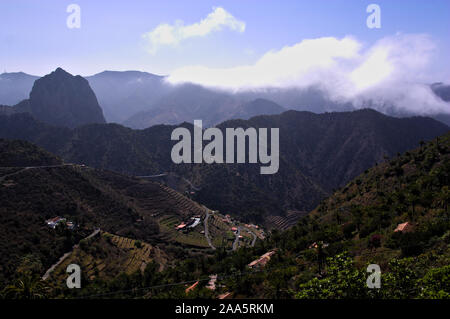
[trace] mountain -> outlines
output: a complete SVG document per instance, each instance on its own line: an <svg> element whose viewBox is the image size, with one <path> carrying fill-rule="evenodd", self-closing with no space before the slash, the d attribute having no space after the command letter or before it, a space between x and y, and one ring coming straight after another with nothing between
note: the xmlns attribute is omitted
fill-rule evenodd
<svg viewBox="0 0 450 319"><path fill-rule="evenodd" d="M31 75L21 72L16 72L12 73L4 73L0 74L0 104L7 105L14 105L27 98L32 88L33 84L35 80L39 79L39 77Z"/></svg>
<svg viewBox="0 0 450 319"><path fill-rule="evenodd" d="M272 101L260 98L251 101L243 104L239 106L237 110L231 115L230 115L229 119L242 119L247 120L253 117L260 115L271 115L283 113L286 109Z"/></svg>
<svg viewBox="0 0 450 319"><path fill-rule="evenodd" d="M431 88L436 95L440 97L443 101L449 102L450 100L450 85L447 85L443 83L439 82L440 83L433 83L431 86Z"/></svg>
<svg viewBox="0 0 450 319"><path fill-rule="evenodd" d="M387 161L374 166L352 180L323 201L311 212L300 220L297 225L282 233L275 231L263 242L251 249L246 249L225 259L218 257L208 263L209 267L202 272L199 266L196 271L204 275L230 269L237 269L240 275L238 280L224 280L219 283L225 285L228 291L233 293L233 298L262 298L337 299L444 299L450 297L450 227L449 210L450 132ZM381 274L381 289L368 289L368 285L376 265ZM259 267L249 268L250 261L261 261ZM259 258L271 254L270 258Z"/></svg>
<svg viewBox="0 0 450 319"><path fill-rule="evenodd" d="M131 128L142 129L159 124L176 124L184 121L191 122L195 119L202 119L205 126L212 126L229 119L240 118L247 119L253 116L267 114L279 114L281 110L273 110L272 112L255 110L247 114L239 108L259 99L269 100L286 109L319 113L355 110L355 106L350 103L341 103L330 100L327 94L321 88L314 86L306 88L265 88L233 92L205 87L189 83L173 85L166 81L166 77L139 71L105 71L94 75L85 77L94 91L105 117L108 122L121 123ZM4 73L0 75L0 112L9 114L12 110L4 105L14 105L27 97L32 89L33 83L38 77L19 72L20 73ZM393 105L391 108L368 101L364 107L378 109L387 115L401 117L408 117L416 115L409 113L399 113ZM441 83L435 83L430 86L433 92L443 100L449 102L448 85ZM450 124L450 118L448 114L431 114L428 115L448 125ZM238 116L241 111L245 113Z"/></svg>
<svg viewBox="0 0 450 319"><path fill-rule="evenodd" d="M367 299L411 299L416 298L437 299L450 297L450 287L448 279L450 272L450 227L448 206L449 200L450 132L386 161L378 164L356 177L323 201L313 211L301 218L297 225L282 233L275 230L264 240L251 247L243 248L228 254L219 250L212 254L178 255L178 260L165 270L159 271L171 254L134 239L103 232L99 236L81 241L69 258L55 269L52 296L65 297L107 296L111 298L216 298L225 292L231 293L234 298ZM84 277L83 290L63 288L68 263L81 263ZM370 270L377 266L381 272L381 289L368 289ZM205 287L212 274L218 274L214 281L216 289L210 290ZM176 282L193 283L190 293L185 290L188 286ZM149 263L143 272L137 269L141 263ZM35 258L26 255L29 265Z"/></svg>
<svg viewBox="0 0 450 319"><path fill-rule="evenodd" d="M198 190L193 198L210 207L246 220L267 221L270 216L284 216L288 210L305 211L313 209L326 195L377 163L383 162L385 156L391 157L415 146L422 140L429 140L448 131L448 126L429 118L417 117L400 119L386 116L373 110L368 109L359 111L318 114L308 112L288 111L278 115L257 116L247 120L231 120L216 126L222 130L231 127L280 128L280 163L278 173L273 175L260 175L260 164L174 164L171 159L171 149L175 143L170 137L172 132L177 126L159 125L143 130L134 130L115 124L94 124L71 129L53 127L37 121L25 114L17 114L9 116L0 116L0 137L28 140L62 157L66 162L79 163L132 175L150 175L172 172L190 181ZM192 124L184 123L181 125L192 130Z"/></svg>
<svg viewBox="0 0 450 319"><path fill-rule="evenodd" d="M94 75L85 77L94 91L103 110L107 121L112 122L121 123L138 112L152 108L153 104L171 89L170 86L164 83L164 77L145 72L133 71L105 71Z"/></svg>
<svg viewBox="0 0 450 319"><path fill-rule="evenodd" d="M424 143L418 148L406 152L384 163L375 166L351 181L323 202L296 226L282 234L275 245L283 253L270 267L275 270L292 264L290 256L302 256L301 264L291 275L298 279L296 298L449 298L450 288L448 280L450 256L449 187L448 173L450 169L450 134L448 133L428 143ZM365 273L368 264L379 264L382 272L382 289L375 295L370 295L370 289L358 289L358 282L365 283L366 279ZM320 243L320 248L312 249L312 243ZM326 261L325 256L333 257ZM311 272L317 274L311 277Z"/></svg>
<svg viewBox="0 0 450 319"><path fill-rule="evenodd" d="M92 123L106 123L102 111L97 101L97 98L86 80L80 76L73 76L59 67L55 71L35 81L28 100L24 100L11 108L3 107L2 111L9 113L15 112L20 113L26 112L31 114L37 119L50 124L58 126L75 127L81 125Z"/></svg>
<svg viewBox="0 0 450 319"><path fill-rule="evenodd" d="M154 103L153 107L149 110L139 112L123 122L124 125L136 129L143 129L158 124L175 124L183 122L188 122L192 123L196 119L202 119L205 126L212 126L225 120L230 118L231 112L243 102L234 95L224 91L215 90L192 84L180 84L182 85L173 86L169 92Z"/></svg>

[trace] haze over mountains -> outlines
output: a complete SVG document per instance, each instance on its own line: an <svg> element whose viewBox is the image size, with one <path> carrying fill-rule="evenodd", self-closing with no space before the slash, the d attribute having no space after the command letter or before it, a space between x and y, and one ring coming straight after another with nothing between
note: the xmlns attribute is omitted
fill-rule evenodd
<svg viewBox="0 0 450 319"><path fill-rule="evenodd" d="M248 119L252 116L267 114L277 114L289 109L319 113L334 111L349 111L357 108L351 103L331 101L327 96L326 92L319 87L312 86L307 88L271 88L248 90L243 90L235 92L204 87L200 85L188 83L173 85L165 81L166 77L138 71L105 71L86 78L96 95L107 122L120 123L132 128L142 129L158 124L177 124L185 121L190 123L195 119L202 119L205 126L212 126L229 119L238 118ZM11 105L18 103L28 96L36 77L25 74L3 73L0 77L0 104ZM398 111L394 105L379 104L375 101L367 100L362 106L381 110L385 114L401 117L417 115L413 112ZM434 92L436 96L449 104L448 95L449 85L436 83L430 86L430 91ZM449 114L427 114L445 123L450 124ZM254 109L249 112L249 107Z"/></svg>

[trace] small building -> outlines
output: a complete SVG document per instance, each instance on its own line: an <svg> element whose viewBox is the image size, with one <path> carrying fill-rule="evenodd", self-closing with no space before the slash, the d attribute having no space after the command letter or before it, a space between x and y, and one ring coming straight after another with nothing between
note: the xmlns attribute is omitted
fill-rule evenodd
<svg viewBox="0 0 450 319"><path fill-rule="evenodd" d="M176 227L177 230L181 230L185 228L186 226L186 224L182 223L177 226Z"/></svg>
<svg viewBox="0 0 450 319"><path fill-rule="evenodd" d="M264 267L270 260L272 255L273 256L275 254L276 250L273 250L266 253L259 258L255 260L248 264L248 267L251 268L260 268Z"/></svg>
<svg viewBox="0 0 450 319"><path fill-rule="evenodd" d="M398 225L394 231L395 232L407 232L412 230L412 226L409 222L405 222L405 223L398 224Z"/></svg>
<svg viewBox="0 0 450 319"><path fill-rule="evenodd" d="M55 229L58 224L62 223L66 225L69 230L73 230L76 226L73 222L69 221L66 221L66 218L63 218L58 216L45 221L47 222L46 223L50 228Z"/></svg>
<svg viewBox="0 0 450 319"><path fill-rule="evenodd" d="M67 219L58 216L56 217L55 217L46 221L47 225L52 228L55 229L57 225L61 222L63 222Z"/></svg>
<svg viewBox="0 0 450 319"><path fill-rule="evenodd" d="M210 275L209 277L210 279L208 283L205 287L208 289L213 291L216 290L216 284L215 284L217 280L217 274L213 275Z"/></svg>
<svg viewBox="0 0 450 319"><path fill-rule="evenodd" d="M329 246L329 244L328 243L324 243L321 241L318 243L315 242L309 246L309 249L316 249L320 246L318 245L321 244L323 249L324 248L325 248Z"/></svg>
<svg viewBox="0 0 450 319"><path fill-rule="evenodd" d="M194 284L187 288L186 288L185 292L186 294L195 289L196 287L199 283L199 281L196 281Z"/></svg>
<svg viewBox="0 0 450 319"><path fill-rule="evenodd" d="M196 218L193 218L191 223L186 227L190 228L195 228L200 222L200 218L198 217L194 217Z"/></svg>
<svg viewBox="0 0 450 319"><path fill-rule="evenodd" d="M238 231L237 230L237 227L233 227L230 229L234 232Z"/></svg>
<svg viewBox="0 0 450 319"><path fill-rule="evenodd" d="M231 298L232 293L231 292L227 292L218 296L218 299L227 299Z"/></svg>

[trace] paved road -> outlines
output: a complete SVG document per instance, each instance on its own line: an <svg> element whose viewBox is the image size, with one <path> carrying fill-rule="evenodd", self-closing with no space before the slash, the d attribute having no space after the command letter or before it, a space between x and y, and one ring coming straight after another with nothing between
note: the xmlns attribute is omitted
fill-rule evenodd
<svg viewBox="0 0 450 319"><path fill-rule="evenodd" d="M168 172L164 172L166 173L162 173L154 175L136 176L134 177L141 178L152 178L163 177L169 175L175 176L182 179L185 182L189 184L192 189L196 191L200 191L201 189L192 184L192 182L185 178L178 175L174 173Z"/></svg>
<svg viewBox="0 0 450 319"><path fill-rule="evenodd" d="M237 249L238 248L239 238L241 230L241 226L238 226L237 230L236 235L235 241L233 243L233 247L232 249L233 251Z"/></svg>
<svg viewBox="0 0 450 319"><path fill-rule="evenodd" d="M59 164L61 165L56 165L38 166L20 167L0 167L1 168L21 168L21 169L13 173L2 176L0 176L0 182L4 180L4 179L20 173L27 170L33 169L52 168L69 166L73 166L76 164Z"/></svg>
<svg viewBox="0 0 450 319"><path fill-rule="evenodd" d="M248 229L246 229L248 232L252 234L253 238L251 245L252 248L255 244L257 239L257 238L256 234L250 230Z"/></svg>
<svg viewBox="0 0 450 319"><path fill-rule="evenodd" d="M169 174L167 173L164 173L155 175L139 176L135 176L135 177L140 178L153 178L166 176Z"/></svg>
<svg viewBox="0 0 450 319"><path fill-rule="evenodd" d="M190 181L183 177L182 179L191 186L191 188L195 190L196 191L200 191L201 189L202 188L198 188L191 183Z"/></svg>
<svg viewBox="0 0 450 319"><path fill-rule="evenodd" d="M6 178L13 176L17 174L19 174L27 169L25 168L23 169L22 169L13 173L8 174L0 177L0 182L1 182Z"/></svg>
<svg viewBox="0 0 450 319"><path fill-rule="evenodd" d="M58 265L59 265L68 257L72 254L73 250L77 248L79 245L77 244L72 247L72 250L66 253L54 264L48 269L42 278L42 280L46 280ZM88 236L83 239L88 239L96 235L100 232L100 229L96 229Z"/></svg>
<svg viewBox="0 0 450 319"><path fill-rule="evenodd" d="M210 210L206 209L206 216L204 220L204 227L205 225L204 233L205 231L205 236L210 247L214 250L216 249L212 243L211 239L209 235L208 223L209 215L210 217L209 211Z"/></svg>

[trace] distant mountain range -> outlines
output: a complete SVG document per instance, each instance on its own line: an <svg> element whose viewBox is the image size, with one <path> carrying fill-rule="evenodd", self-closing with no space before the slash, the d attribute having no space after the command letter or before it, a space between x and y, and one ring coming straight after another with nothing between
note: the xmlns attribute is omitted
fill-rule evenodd
<svg viewBox="0 0 450 319"><path fill-rule="evenodd" d="M0 74L0 105L14 105L25 99L27 99L35 81L40 77L31 75L21 72L16 72L14 73L6 73Z"/></svg>
<svg viewBox="0 0 450 319"><path fill-rule="evenodd" d="M164 77L144 72L134 71L126 71L122 72L114 71L105 71L91 76L85 77L94 91L104 112L106 118L108 122L112 122L121 123L138 112L152 108L154 103L169 91L171 87L164 83Z"/></svg>
<svg viewBox="0 0 450 319"><path fill-rule="evenodd" d="M145 72L133 71L105 71L94 75L85 77L93 90L104 113L106 121L123 124L131 128L142 129L158 124L177 124L185 121L191 123L195 119L202 119L205 126L213 126L226 120L238 118L247 119L251 116L277 114L289 109L319 113L335 111L350 111L356 108L350 103L340 103L331 101L319 87L310 87L306 89L291 88L279 89L273 88L233 92L209 88L189 83L177 85L172 85L166 82L166 77ZM38 77L20 73L2 73L0 77L0 104L13 105L28 97L34 82ZM449 101L449 86L441 83L435 83L430 86L434 93L445 101ZM434 118L450 125L450 114L429 114ZM414 114L401 114L392 110L385 111L388 115L403 117L413 116ZM377 105L368 104L366 107L377 109Z"/></svg>

